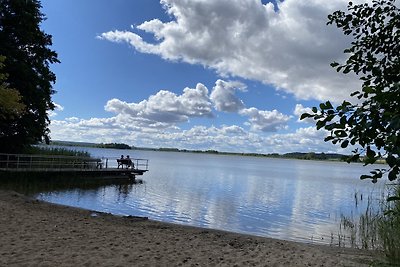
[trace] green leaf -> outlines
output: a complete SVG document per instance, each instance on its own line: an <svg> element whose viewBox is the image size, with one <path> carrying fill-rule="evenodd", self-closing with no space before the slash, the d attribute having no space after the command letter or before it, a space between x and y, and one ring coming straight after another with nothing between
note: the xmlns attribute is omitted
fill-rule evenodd
<svg viewBox="0 0 400 267"><path fill-rule="evenodd" d="M303 113L300 117L300 120L304 120L302 119L313 117L312 115L307 113Z"/></svg>
<svg viewBox="0 0 400 267"><path fill-rule="evenodd" d="M333 107L331 103L329 102L331 101L327 101L325 104L326 108L329 109L333 109Z"/></svg>
<svg viewBox="0 0 400 267"><path fill-rule="evenodd" d="M347 137L347 133L343 130L337 130L333 132L335 133L334 134L339 137L343 137L341 138Z"/></svg>
<svg viewBox="0 0 400 267"><path fill-rule="evenodd" d="M343 116L340 120L340 123L343 127L344 129L344 125L345 126L347 122L346 117Z"/></svg>
<svg viewBox="0 0 400 267"><path fill-rule="evenodd" d="M351 67L350 66L346 66L344 70L343 71L344 74L346 74L350 72L351 71Z"/></svg>
<svg viewBox="0 0 400 267"><path fill-rule="evenodd" d="M334 139L334 137L332 136L328 136L324 138L324 141L327 142Z"/></svg>
<svg viewBox="0 0 400 267"><path fill-rule="evenodd" d="M345 107L353 105L351 103L347 101L343 101L342 106Z"/></svg>
<svg viewBox="0 0 400 267"><path fill-rule="evenodd" d="M368 175L361 175L360 178L361 180L368 179L372 178L372 176Z"/></svg>
<svg viewBox="0 0 400 267"><path fill-rule="evenodd" d="M338 64L340 63L335 62L333 62L329 65L334 68L340 65Z"/></svg>
<svg viewBox="0 0 400 267"><path fill-rule="evenodd" d="M350 141L346 140L342 142L341 145L342 148L346 148L348 146L349 142Z"/></svg>
<svg viewBox="0 0 400 267"><path fill-rule="evenodd" d="M398 176L399 172L399 167L397 166L395 167L389 172L388 177L389 180L392 181L396 180Z"/></svg>
<svg viewBox="0 0 400 267"><path fill-rule="evenodd" d="M388 162L389 167L392 167L396 165L396 159L393 155L389 155L386 160L387 164Z"/></svg>
<svg viewBox="0 0 400 267"><path fill-rule="evenodd" d="M368 158L374 158L376 154L376 152L372 150L371 149L369 145L367 148L367 150L366 154Z"/></svg>
<svg viewBox="0 0 400 267"><path fill-rule="evenodd" d="M385 145L385 143L381 138L377 138L375 141L375 144L377 147L379 149Z"/></svg>
<svg viewBox="0 0 400 267"><path fill-rule="evenodd" d="M370 87L371 86L366 86L362 88L362 91L365 93L369 94L374 92L374 88Z"/></svg>
<svg viewBox="0 0 400 267"><path fill-rule="evenodd" d="M317 121L316 126L317 126L317 130L321 129L323 126L324 128L325 122L323 121Z"/></svg>

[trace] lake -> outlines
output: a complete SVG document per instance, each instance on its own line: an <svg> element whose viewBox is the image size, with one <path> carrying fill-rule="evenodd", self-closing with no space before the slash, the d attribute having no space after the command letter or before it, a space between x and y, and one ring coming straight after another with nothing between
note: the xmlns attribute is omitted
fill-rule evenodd
<svg viewBox="0 0 400 267"><path fill-rule="evenodd" d="M144 216L160 221L262 236L304 242L335 244L340 222L341 214L355 217L365 209L367 196L380 197L384 181L373 184L369 181L360 181L359 176L367 173L372 167L365 167L361 164L349 164L341 162L314 161L206 154L128 150L88 148L76 148L80 150L86 150L96 157L117 157L128 154L134 158L148 158L150 171L143 175L141 184L107 185L88 189L72 188L38 193L35 197L45 201L122 215ZM362 194L364 201L359 201Z"/></svg>

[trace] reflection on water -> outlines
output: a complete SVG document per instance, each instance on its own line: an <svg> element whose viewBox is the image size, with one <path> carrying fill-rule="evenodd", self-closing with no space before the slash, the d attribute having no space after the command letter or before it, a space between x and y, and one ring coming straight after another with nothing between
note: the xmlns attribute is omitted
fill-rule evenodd
<svg viewBox="0 0 400 267"><path fill-rule="evenodd" d="M48 174L42 175L35 174L33 176L7 177L0 177L0 189L7 190L11 190L30 196L35 196L39 194L61 192L72 190L77 190L85 192L96 191L108 187L115 187L121 194L130 192L135 185L144 183L143 179L136 179L136 181L132 181L125 179L93 179L86 177L81 177L77 176L73 177L59 176L55 176L49 177Z"/></svg>
<svg viewBox="0 0 400 267"><path fill-rule="evenodd" d="M166 152L130 151L133 158L150 158L150 171L143 176L144 184L107 184L78 187L72 185L61 187L38 188L32 192L40 199L51 202L79 207L122 215L145 216L156 220L184 224L297 241L331 243L331 234L337 233L340 214L355 215L363 209L362 205L355 207L354 194L380 194L383 183L374 184L358 179L359 175L369 171L361 165L341 163L228 156ZM117 157L127 151L107 149L88 149L93 156Z"/></svg>

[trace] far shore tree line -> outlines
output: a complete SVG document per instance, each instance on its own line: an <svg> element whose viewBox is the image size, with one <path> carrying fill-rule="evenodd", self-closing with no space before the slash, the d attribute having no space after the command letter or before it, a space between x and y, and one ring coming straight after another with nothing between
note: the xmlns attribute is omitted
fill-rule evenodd
<svg viewBox="0 0 400 267"><path fill-rule="evenodd" d="M78 142L60 141L51 141L49 145L58 146L85 147L107 148L112 149L125 149L144 150L153 151L170 152L193 153L199 153L212 154L225 155L248 156L258 157L279 158L293 159L312 160L319 160L342 161L348 161L349 155L339 154L338 153L310 152L305 153L303 152L293 152L280 154L278 153L257 153L235 152L229 152L214 150L181 149L177 148L167 147L154 148L142 147L130 146L124 143L99 143L101 144L93 143ZM360 158L355 162L362 162Z"/></svg>

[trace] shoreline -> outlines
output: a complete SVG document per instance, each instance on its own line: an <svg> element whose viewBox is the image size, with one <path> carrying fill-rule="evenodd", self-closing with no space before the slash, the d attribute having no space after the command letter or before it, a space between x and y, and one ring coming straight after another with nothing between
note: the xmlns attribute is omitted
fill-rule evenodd
<svg viewBox="0 0 400 267"><path fill-rule="evenodd" d="M322 245L301 243L247 235L154 221L139 217L129 216L125 217L43 202L12 191L0 190L0 254L0 266L134 266L260 266L368 266L377 259L376 252Z"/></svg>

